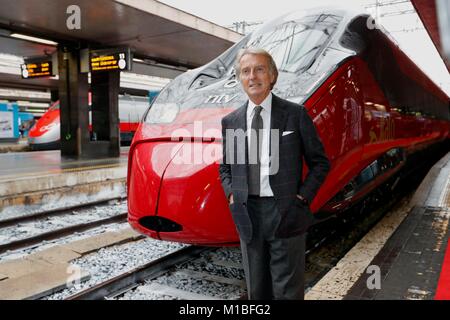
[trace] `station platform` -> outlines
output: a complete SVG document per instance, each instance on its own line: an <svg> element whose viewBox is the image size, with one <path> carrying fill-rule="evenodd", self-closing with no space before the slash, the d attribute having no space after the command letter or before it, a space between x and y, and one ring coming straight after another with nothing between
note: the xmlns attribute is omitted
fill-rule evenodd
<svg viewBox="0 0 450 320"><path fill-rule="evenodd" d="M21 177L39 176L53 174L61 174L78 170L98 169L117 166L122 166L127 164L129 147L122 147L120 158L112 158L88 160L66 159L62 157L60 150L42 151L7 153L0 154L0 182Z"/></svg>
<svg viewBox="0 0 450 320"><path fill-rule="evenodd" d="M0 220L6 219L20 215L25 215L68 206L125 197L125 189L129 147L122 147L120 158L113 158L86 160L66 159L62 157L59 150L47 151L0 153Z"/></svg>
<svg viewBox="0 0 450 320"><path fill-rule="evenodd" d="M359 300L363 299L376 300L424 300L435 299L450 300L450 252L448 244L450 236L449 222L450 212L449 208L426 206L428 207L415 207L406 218L370 264L372 266L380 266L381 279L379 289L375 285L374 278L370 279L373 274L367 272L362 275L344 298L348 300Z"/></svg>
<svg viewBox="0 0 450 320"><path fill-rule="evenodd" d="M385 217L326 275L307 294L307 299L377 300L450 300L450 156L448 152L429 172L409 202Z"/></svg>
<svg viewBox="0 0 450 320"><path fill-rule="evenodd" d="M0 144L0 155L1 153L18 152L23 152L28 151L30 150L27 139L26 138L22 138L15 142L7 142L1 141Z"/></svg>

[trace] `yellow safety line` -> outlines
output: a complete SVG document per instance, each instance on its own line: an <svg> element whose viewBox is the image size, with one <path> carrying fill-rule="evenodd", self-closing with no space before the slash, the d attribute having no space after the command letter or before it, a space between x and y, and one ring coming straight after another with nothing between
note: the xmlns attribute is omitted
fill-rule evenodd
<svg viewBox="0 0 450 320"><path fill-rule="evenodd" d="M80 171L97 169L102 168L107 168L118 167L121 165L119 164L110 164L108 165L101 165L82 167L76 168L72 168L62 169L63 172L71 172Z"/></svg>

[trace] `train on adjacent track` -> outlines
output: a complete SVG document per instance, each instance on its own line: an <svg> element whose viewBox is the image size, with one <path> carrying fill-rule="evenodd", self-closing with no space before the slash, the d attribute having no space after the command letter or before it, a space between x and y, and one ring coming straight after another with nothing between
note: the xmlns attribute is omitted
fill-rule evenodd
<svg viewBox="0 0 450 320"><path fill-rule="evenodd" d="M145 116L136 133L129 151L127 184L128 202L128 220L132 227L144 234L157 239L203 245L237 245L239 241L217 170L222 157L221 118L237 108L245 107L246 97L239 83L233 66L237 52L244 47L262 47L272 54L279 69L279 79L273 90L276 95L305 106L321 138L332 168L311 206L312 212L339 212L367 196L378 187L396 175L414 155L449 138L450 126L449 98L399 47L389 34L366 13L339 8L318 8L289 13L265 24L258 30L246 36L210 63L179 76L163 89Z"/></svg>
<svg viewBox="0 0 450 320"><path fill-rule="evenodd" d="M60 120L59 101L55 101L50 107L34 125L30 130L28 134L28 144L32 150L45 150L60 149ZM150 101L148 97L124 95L119 95L119 114L120 126L121 144L130 144L133 137L143 116L149 107Z"/></svg>

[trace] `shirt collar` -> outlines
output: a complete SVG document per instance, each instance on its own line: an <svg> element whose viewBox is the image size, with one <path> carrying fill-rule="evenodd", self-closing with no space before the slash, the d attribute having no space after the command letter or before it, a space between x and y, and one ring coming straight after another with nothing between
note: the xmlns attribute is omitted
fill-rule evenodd
<svg viewBox="0 0 450 320"><path fill-rule="evenodd" d="M271 112L272 100L272 93L270 92L269 94L263 101L260 105L262 108L264 110L270 113ZM248 102L247 111L247 115L250 116L254 114L254 109L256 105L257 104L253 103L249 98Z"/></svg>

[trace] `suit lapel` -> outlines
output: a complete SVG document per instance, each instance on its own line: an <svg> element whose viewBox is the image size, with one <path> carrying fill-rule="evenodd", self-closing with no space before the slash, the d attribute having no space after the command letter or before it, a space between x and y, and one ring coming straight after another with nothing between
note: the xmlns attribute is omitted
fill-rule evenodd
<svg viewBox="0 0 450 320"><path fill-rule="evenodd" d="M272 99L271 122L271 129L279 129L280 131L284 128L286 120L286 111L283 107L282 104L283 104L281 99L276 96L276 95L272 94L273 98Z"/></svg>
<svg viewBox="0 0 450 320"><path fill-rule="evenodd" d="M286 118L286 111L283 107L282 104L283 104L281 99L276 96L277 95L272 94L272 99L271 122L271 130L279 130L278 131L278 145L279 147L280 140L283 130L285 126ZM271 153L272 147L269 150L269 154L271 157ZM272 140L272 131L271 132L270 136ZM270 144L271 147L272 145L272 141L271 140Z"/></svg>
<svg viewBox="0 0 450 320"><path fill-rule="evenodd" d="M236 122L236 129L240 129L244 131L246 134L247 130L247 109L248 101L245 103L239 108L235 118ZM246 136L245 141L245 163L248 163L248 140ZM245 168L247 169L247 167L245 164Z"/></svg>
<svg viewBox="0 0 450 320"><path fill-rule="evenodd" d="M238 110L235 116L235 129L239 130L243 130L243 132L247 133L247 109L248 101L242 105ZM244 150L245 154L245 163L243 164L238 165L240 173L239 174L244 177L246 178L245 183L242 184L244 188L248 187L248 182L247 184L248 178L248 140L246 136L245 141L245 146ZM239 146L235 144L235 155L238 154Z"/></svg>
<svg viewBox="0 0 450 320"><path fill-rule="evenodd" d="M247 127L246 114L248 102L246 102L238 109L236 115L235 114L236 125L236 129L240 129L244 130L244 133L247 129Z"/></svg>

